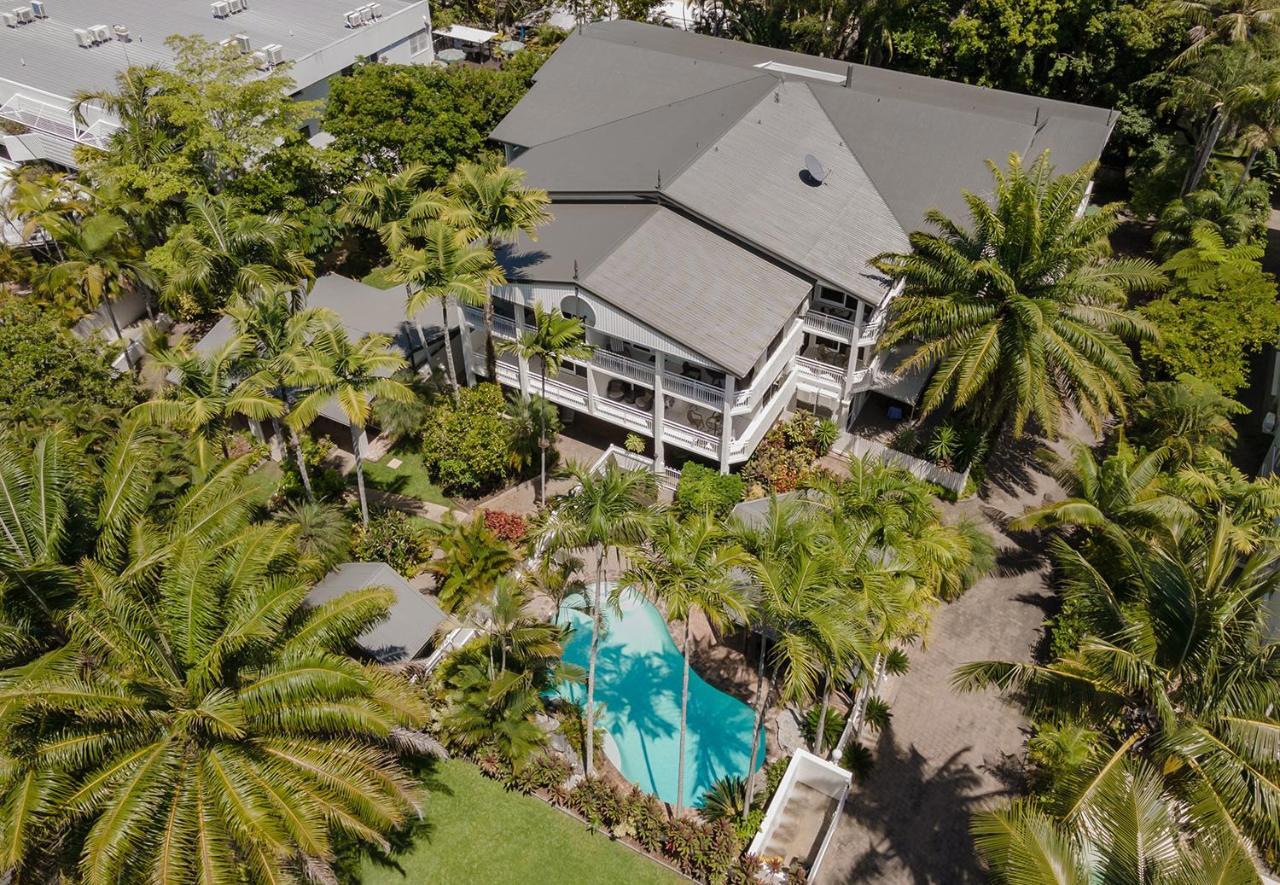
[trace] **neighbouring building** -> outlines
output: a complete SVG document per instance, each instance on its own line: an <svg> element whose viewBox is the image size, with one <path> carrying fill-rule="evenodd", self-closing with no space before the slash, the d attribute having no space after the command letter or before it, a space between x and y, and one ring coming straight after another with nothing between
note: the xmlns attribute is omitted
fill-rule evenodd
<svg viewBox="0 0 1280 885"><path fill-rule="evenodd" d="M680 450L710 459L724 470L747 459L779 414L803 406L850 426L872 393L911 405L927 379L896 371L905 354L875 348L893 289L867 262L879 252L908 250L908 232L921 227L928 208L964 217L963 190L990 193L989 159L1003 165L1011 151L1034 156L1048 149L1058 168L1071 170L1098 158L1117 116L1112 111L936 80L626 21L590 25L570 37L538 72L533 88L492 133L512 164L526 169L528 184L549 190L554 218L533 243L523 239L499 252L510 284L498 290L496 334L510 338L525 328L535 303L583 317L597 350L590 362L571 362L547 386L549 400L650 438L659 465ZM460 317L472 346L463 348L469 377L484 373L481 313L467 309ZM538 370L511 354L499 356L497 381L536 392Z"/></svg>
<svg viewBox="0 0 1280 885"><path fill-rule="evenodd" d="M448 640L456 628L434 599L414 589L397 570L382 562L348 562L337 566L309 591L307 601L308 606L319 607L347 593L376 587L394 592L395 598L386 618L366 628L356 639L364 652L381 663L398 663L426 657L444 640Z"/></svg>
<svg viewBox="0 0 1280 885"><path fill-rule="evenodd" d="M173 59L163 41L172 34L193 35L235 46L254 57L263 71L289 61L299 100L321 99L328 94L328 81L361 58L406 63L427 63L433 60L430 13L426 0L383 0L364 4L354 0L213 0L10 0L14 5L0 3L0 119L23 126L28 132L0 136L0 151L14 161L45 160L73 168L72 149L78 144L102 147L119 125L109 114L90 108L82 125L69 111L72 96L81 91L113 89L116 75L132 65L167 64Z"/></svg>

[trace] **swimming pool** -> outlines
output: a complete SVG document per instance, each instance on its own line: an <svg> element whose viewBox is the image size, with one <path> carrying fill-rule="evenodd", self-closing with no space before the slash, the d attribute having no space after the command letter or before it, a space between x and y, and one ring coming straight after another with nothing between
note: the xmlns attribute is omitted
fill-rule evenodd
<svg viewBox="0 0 1280 885"><path fill-rule="evenodd" d="M678 785L679 734L682 657L659 611L638 593L624 593L619 612L606 609L606 625L597 660L596 706L598 723L606 729L605 753L627 779L668 803L675 804ZM754 719L750 706L708 684L691 668L689 689L684 804L693 807L714 782L727 774L743 775L748 767ZM561 621L575 627L564 653L564 659L587 670L592 627L589 616L575 610L569 601L561 610ZM578 703L585 703L586 685L562 685L558 693Z"/></svg>

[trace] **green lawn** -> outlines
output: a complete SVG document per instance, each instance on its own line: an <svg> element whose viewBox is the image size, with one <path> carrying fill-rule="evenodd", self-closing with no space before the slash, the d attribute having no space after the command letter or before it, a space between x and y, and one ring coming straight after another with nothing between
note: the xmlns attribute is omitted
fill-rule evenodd
<svg viewBox="0 0 1280 885"><path fill-rule="evenodd" d="M421 455L415 451L393 450L386 454L377 462L366 462L365 467L365 480L370 487L392 492L425 501L451 507L452 503L437 485L431 482ZM399 458L402 463L395 470L388 467L389 461Z"/></svg>
<svg viewBox="0 0 1280 885"><path fill-rule="evenodd" d="M256 469L247 474L245 481L247 486L253 489L253 499L255 503L265 505L279 488L283 478L283 471L280 463L268 460Z"/></svg>
<svg viewBox="0 0 1280 885"><path fill-rule="evenodd" d="M508 792L497 782L484 778L472 764L458 760L441 763L433 778L440 787L430 793L426 803L426 825L407 851L392 857L391 865L366 859L361 868L363 885L391 885L474 882L489 885L540 883L623 883L641 885L683 881L672 873L602 835L590 833L585 826L534 797Z"/></svg>
<svg viewBox="0 0 1280 885"><path fill-rule="evenodd" d="M397 284L388 279L387 276L390 271L390 267L379 267L374 269L361 280L367 285L381 289L387 289L391 288Z"/></svg>

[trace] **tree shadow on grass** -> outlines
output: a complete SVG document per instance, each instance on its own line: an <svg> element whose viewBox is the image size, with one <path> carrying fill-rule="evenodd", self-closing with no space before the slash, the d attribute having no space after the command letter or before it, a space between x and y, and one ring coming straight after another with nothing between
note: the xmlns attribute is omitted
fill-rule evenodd
<svg viewBox="0 0 1280 885"><path fill-rule="evenodd" d="M985 882L969 831L970 816L991 798L1009 793L1008 786L983 792L984 779L962 756L973 749L966 747L934 765L913 747L900 747L890 725L879 734L871 776L862 784L856 785L845 807L846 827L854 826L862 832L854 838L853 852L845 851L849 863L844 870L832 869L828 881L859 883L887 878L901 868L907 880L916 884Z"/></svg>
<svg viewBox="0 0 1280 885"><path fill-rule="evenodd" d="M361 868L366 860L375 866L396 872L405 877L409 874L399 862L399 857L411 851L417 843L431 841L436 826L430 815L430 796L435 795L452 795L452 790L438 779L440 760L430 756L409 759L404 762L411 775L427 794L427 801L422 816L411 817L403 826L386 835L387 848L365 843L358 843L352 837L340 834L335 839L335 854L334 871L341 885L359 885L362 881Z"/></svg>

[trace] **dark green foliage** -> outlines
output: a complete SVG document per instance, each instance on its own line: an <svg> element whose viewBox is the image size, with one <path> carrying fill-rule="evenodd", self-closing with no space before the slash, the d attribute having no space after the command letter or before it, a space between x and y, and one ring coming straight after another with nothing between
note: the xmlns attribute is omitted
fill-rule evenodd
<svg viewBox="0 0 1280 885"><path fill-rule="evenodd" d="M336 447L328 438L299 435L303 456L316 500L332 502L339 500L346 488L346 481L341 472L330 460ZM284 475L281 491L286 498L296 499L303 497L304 489L295 458L285 458L281 463Z"/></svg>
<svg viewBox="0 0 1280 885"><path fill-rule="evenodd" d="M367 527L357 526L353 532L352 554L356 560L385 562L405 577L411 577L421 572L430 558L431 544L424 531L411 523L410 517L399 511L390 510L374 514Z"/></svg>
<svg viewBox="0 0 1280 885"><path fill-rule="evenodd" d="M413 398L401 401L382 399L375 400L373 407L374 422L378 428L398 441L410 441L418 439L430 415L430 407L438 399L434 386L411 368L405 368L396 373L396 379L405 385L415 394Z"/></svg>
<svg viewBox="0 0 1280 885"><path fill-rule="evenodd" d="M745 777L737 775L726 775L715 782L704 794L698 806L699 815L707 821L732 820L742 817L747 802Z"/></svg>
<svg viewBox="0 0 1280 885"><path fill-rule="evenodd" d="M1192 230L1198 226L1207 226L1218 233L1227 247L1243 243L1259 242L1265 233L1270 206L1268 186L1255 178L1242 183L1238 174L1217 174L1205 182L1208 186L1168 203L1159 214L1158 229L1153 238L1153 246L1158 256L1166 258L1180 250L1192 246Z"/></svg>
<svg viewBox="0 0 1280 885"><path fill-rule="evenodd" d="M823 747L829 748L835 745L844 729L846 721L845 716L839 711L828 707L824 724L824 732ZM801 732L812 747L815 743L821 714L821 706L815 706L807 711L801 723Z"/></svg>
<svg viewBox="0 0 1280 885"><path fill-rule="evenodd" d="M436 68L423 65L365 64L357 66L350 76L333 79L325 111L324 129L336 136L332 148L355 155L363 164L388 172L420 162L430 168L430 184L441 184L460 161L483 159L496 153L487 143L488 135L527 90L540 56L529 52L529 59L511 63L502 72L467 66Z"/></svg>
<svg viewBox="0 0 1280 885"><path fill-rule="evenodd" d="M32 303L0 298L0 421L0 425L46 426L60 418L82 427L104 421L113 426L126 411L141 399L130 375L116 376L108 362L115 352L98 340L83 340L75 337L50 316Z"/></svg>
<svg viewBox="0 0 1280 885"><path fill-rule="evenodd" d="M544 752L528 760L524 765L513 771L508 781L511 788L524 793L531 793L537 790L552 790L561 786L572 775L572 770L568 762L560 756Z"/></svg>
<svg viewBox="0 0 1280 885"><path fill-rule="evenodd" d="M510 432L506 416L506 403L499 385L487 383L459 390L459 405L443 398L432 410L422 439L422 455L433 478L448 495L476 497L498 485L506 478L511 464Z"/></svg>
<svg viewBox="0 0 1280 885"><path fill-rule="evenodd" d="M851 741L846 747L841 757L840 765L851 773L856 781L862 782L868 777L874 765L874 756L869 748L857 741Z"/></svg>
<svg viewBox="0 0 1280 885"><path fill-rule="evenodd" d="M742 469L742 478L750 486L759 486L766 492L782 493L795 490L813 471L817 458L826 452L821 446L820 433L821 421L808 413L799 412L789 421L774 425L765 435L755 452Z"/></svg>
<svg viewBox="0 0 1280 885"><path fill-rule="evenodd" d="M1248 380L1249 356L1261 347L1275 342L1280 334L1280 304L1277 300L1275 279L1258 264L1263 252L1262 246L1244 244L1228 247L1219 233L1203 226L1192 233L1193 245L1176 253L1163 267L1173 279L1167 294L1141 307L1142 314L1159 328L1160 340L1144 342L1141 352L1151 372L1168 380L1184 373L1193 374L1229 395L1243 387Z"/></svg>
<svg viewBox="0 0 1280 885"><path fill-rule="evenodd" d="M684 464L674 498L675 507L683 515L706 513L719 517L726 517L735 505L743 499L743 478L735 474L722 475L717 470L690 460Z"/></svg>

